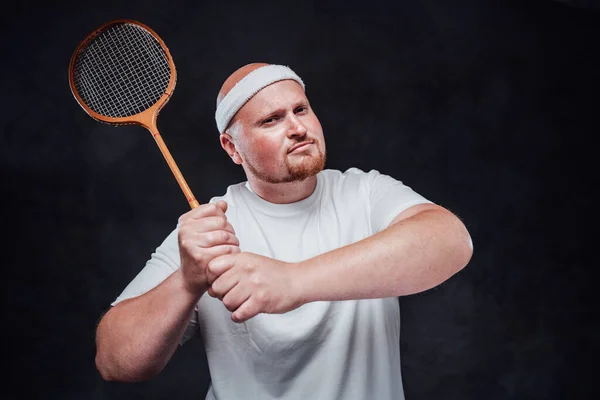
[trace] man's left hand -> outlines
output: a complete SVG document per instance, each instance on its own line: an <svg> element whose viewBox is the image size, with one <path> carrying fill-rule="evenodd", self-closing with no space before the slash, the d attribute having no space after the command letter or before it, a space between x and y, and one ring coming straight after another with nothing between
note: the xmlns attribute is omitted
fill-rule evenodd
<svg viewBox="0 0 600 400"><path fill-rule="evenodd" d="M239 323L243 322L261 313L278 314L288 312L302 305L297 280L298 264L284 262L247 252L236 254L229 254L216 257L208 264L207 273L209 284L208 294L213 297L221 299L228 310L232 311L232 320Z"/></svg>

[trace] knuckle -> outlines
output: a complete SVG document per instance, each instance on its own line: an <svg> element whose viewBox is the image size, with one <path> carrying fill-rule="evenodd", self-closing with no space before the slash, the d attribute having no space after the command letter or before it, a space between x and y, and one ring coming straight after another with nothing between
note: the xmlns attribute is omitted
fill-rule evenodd
<svg viewBox="0 0 600 400"><path fill-rule="evenodd" d="M256 292L256 299L258 303L263 304L266 302L267 298L267 296L266 291L262 290L260 290Z"/></svg>
<svg viewBox="0 0 600 400"><path fill-rule="evenodd" d="M258 287L261 286L262 282L262 280L259 276L255 274L250 277L250 281L251 281L253 285ZM258 294L263 293L263 291L262 291Z"/></svg>
<svg viewBox="0 0 600 400"><path fill-rule="evenodd" d="M225 297L222 301L226 308L230 311L235 311L236 308L234 303L229 297Z"/></svg>
<svg viewBox="0 0 600 400"><path fill-rule="evenodd" d="M247 314L248 314L246 311L242 310L236 312L236 322L240 322L245 321L248 319Z"/></svg>
<svg viewBox="0 0 600 400"><path fill-rule="evenodd" d="M219 238L220 242L225 243L229 241L229 233L225 231L219 231L218 234L219 234Z"/></svg>
<svg viewBox="0 0 600 400"><path fill-rule="evenodd" d="M190 254L191 258L196 262L201 261L202 257L202 255L200 251L198 250L194 250L190 252Z"/></svg>
<svg viewBox="0 0 600 400"><path fill-rule="evenodd" d="M206 269L210 274L215 275L217 269L215 265L212 261L215 259L213 257L213 259L207 262L206 265Z"/></svg>
<svg viewBox="0 0 600 400"><path fill-rule="evenodd" d="M194 210L191 210L179 216L178 221L179 224L181 224L185 223L191 218L194 213Z"/></svg>

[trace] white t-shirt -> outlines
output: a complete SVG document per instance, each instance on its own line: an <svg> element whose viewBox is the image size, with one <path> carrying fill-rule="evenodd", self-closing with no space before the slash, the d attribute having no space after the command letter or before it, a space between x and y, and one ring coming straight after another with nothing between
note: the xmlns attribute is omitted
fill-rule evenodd
<svg viewBox="0 0 600 400"><path fill-rule="evenodd" d="M199 331L204 343L211 376L211 386L205 400L259 400L275 399L298 400L404 400L401 375L399 342L400 324L399 306L397 297L378 299L308 303L286 314L260 314L242 324L232 322L230 313L220 301L205 294L200 300L182 343ZM224 196L212 198L211 203L223 199L229 204L226 215L236 232L241 250L288 262L301 261L365 238L385 228L401 212L414 205L431 202L397 180L373 170L367 173L355 168L345 171L325 170L318 174L316 190L308 197L292 204L271 204L253 193L246 181L230 186ZM178 268L180 261L176 227L150 258L144 268L113 303L142 294L159 284Z"/></svg>

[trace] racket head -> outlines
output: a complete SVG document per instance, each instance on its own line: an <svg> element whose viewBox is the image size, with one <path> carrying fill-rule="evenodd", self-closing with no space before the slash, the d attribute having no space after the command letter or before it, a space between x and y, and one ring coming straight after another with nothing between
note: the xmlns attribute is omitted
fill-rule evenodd
<svg viewBox="0 0 600 400"><path fill-rule="evenodd" d="M69 64L69 82L72 94L87 114L97 121L114 125L139 124L154 131L158 113L170 98L175 88L177 75L173 59L164 41L148 26L138 21L130 19L118 19L106 23L87 35L74 51Z"/></svg>

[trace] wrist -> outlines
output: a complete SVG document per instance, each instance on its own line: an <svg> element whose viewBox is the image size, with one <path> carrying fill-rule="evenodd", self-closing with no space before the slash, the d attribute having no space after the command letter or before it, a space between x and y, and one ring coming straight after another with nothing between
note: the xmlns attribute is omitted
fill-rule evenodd
<svg viewBox="0 0 600 400"><path fill-rule="evenodd" d="M313 291L314 289L314 282L311 278L312 272L312 264L307 260L300 262L292 263L291 267L293 271L291 282L292 287L291 289L292 295L296 300L298 307L311 302L316 301Z"/></svg>
<svg viewBox="0 0 600 400"><path fill-rule="evenodd" d="M184 274L181 268L176 271L177 277L181 291L191 298L197 301L208 289L208 283L204 284L191 284Z"/></svg>

